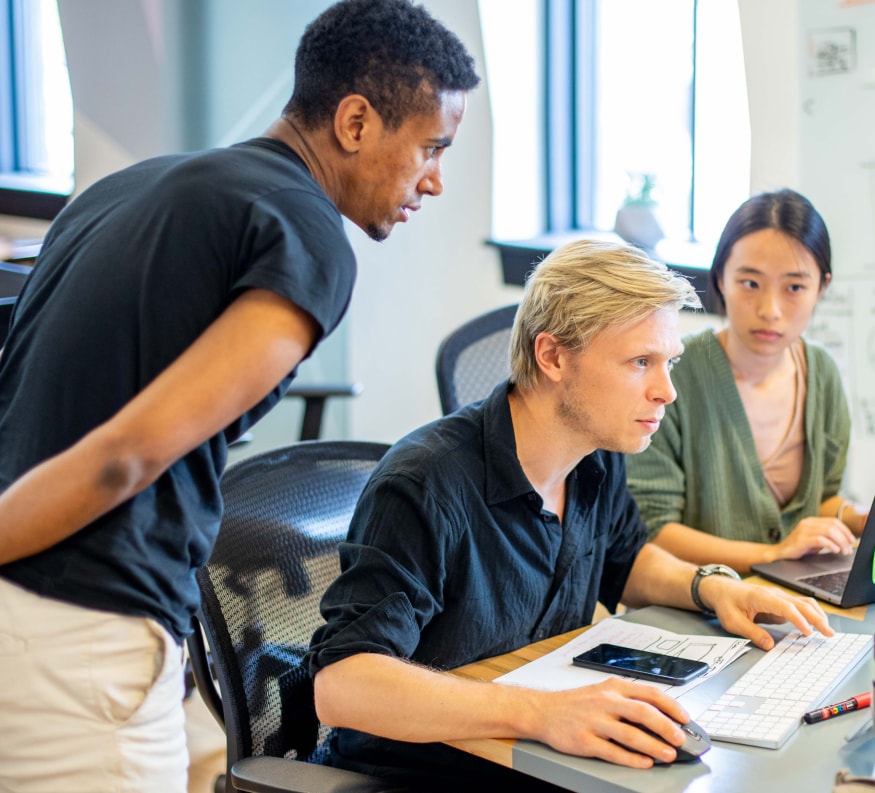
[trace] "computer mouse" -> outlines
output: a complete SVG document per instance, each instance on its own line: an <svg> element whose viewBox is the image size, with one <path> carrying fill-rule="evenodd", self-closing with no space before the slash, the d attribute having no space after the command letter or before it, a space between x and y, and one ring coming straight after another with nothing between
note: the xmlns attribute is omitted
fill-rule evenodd
<svg viewBox="0 0 875 793"><path fill-rule="evenodd" d="M712 747L710 738L702 727L692 720L684 724L678 725L684 734L684 743L679 747L675 747L677 756L673 762L691 762L699 759L702 754ZM638 728L661 741L665 742L663 738L646 727L636 724ZM669 763L654 758L654 765L665 765Z"/></svg>

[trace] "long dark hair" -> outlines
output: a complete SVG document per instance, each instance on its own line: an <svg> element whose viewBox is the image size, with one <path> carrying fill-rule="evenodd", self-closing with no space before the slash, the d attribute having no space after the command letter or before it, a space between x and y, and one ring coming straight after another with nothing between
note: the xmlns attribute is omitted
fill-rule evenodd
<svg viewBox="0 0 875 793"><path fill-rule="evenodd" d="M735 243L744 236L765 229L774 229L788 235L803 245L812 255L821 273L821 286L831 272L831 248L829 234L823 219L808 199L791 189L782 189L777 191L760 193L747 200L738 207L727 222L720 237L711 266L708 287L710 303L722 314L726 312L725 300L719 286L727 260Z"/></svg>

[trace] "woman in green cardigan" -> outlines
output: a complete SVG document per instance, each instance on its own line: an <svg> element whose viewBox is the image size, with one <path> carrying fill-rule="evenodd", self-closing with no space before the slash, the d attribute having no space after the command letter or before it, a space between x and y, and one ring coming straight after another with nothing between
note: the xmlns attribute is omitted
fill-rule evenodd
<svg viewBox="0 0 875 793"><path fill-rule="evenodd" d="M721 331L709 329L685 339L685 352L671 375L678 394L646 452L627 457L629 484L656 544L693 563L721 562L747 574L751 564L823 551L850 553L867 517L867 512L839 495L849 446L850 416L837 365L824 349L802 338L817 303L832 278L829 234L821 217L808 200L790 189L750 197L733 213L721 235L712 265L709 285L728 323Z"/></svg>

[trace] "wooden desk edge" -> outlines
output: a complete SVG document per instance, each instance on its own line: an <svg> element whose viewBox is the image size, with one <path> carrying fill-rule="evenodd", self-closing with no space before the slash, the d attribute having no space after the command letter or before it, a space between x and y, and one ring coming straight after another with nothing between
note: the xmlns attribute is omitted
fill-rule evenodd
<svg viewBox="0 0 875 793"><path fill-rule="evenodd" d="M446 674L465 679L489 682L529 662L537 659L562 646L592 626L587 626L555 636L498 656L487 658L450 670Z"/></svg>
<svg viewBox="0 0 875 793"><path fill-rule="evenodd" d="M516 740L510 739L468 739L470 740L448 741L444 742L450 746L478 757L508 768L513 768L513 748Z"/></svg>
<svg viewBox="0 0 875 793"><path fill-rule="evenodd" d="M468 680L489 683L497 678L547 654L560 647L587 629L587 626L526 646L505 654L476 662L451 670L445 674ZM516 741L512 739L489 739L446 740L447 745L509 768L513 768L513 748Z"/></svg>

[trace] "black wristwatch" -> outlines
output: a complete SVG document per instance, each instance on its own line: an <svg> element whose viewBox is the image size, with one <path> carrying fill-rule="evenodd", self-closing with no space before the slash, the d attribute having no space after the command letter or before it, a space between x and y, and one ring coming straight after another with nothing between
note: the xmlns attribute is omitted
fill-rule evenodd
<svg viewBox="0 0 875 793"><path fill-rule="evenodd" d="M694 603L704 614L714 614L713 610L708 608L703 602L699 594L699 588L702 578L712 575L721 575L730 577L736 580L741 580L741 576L733 569L727 565L719 564L709 564L698 568L691 584L691 596Z"/></svg>

